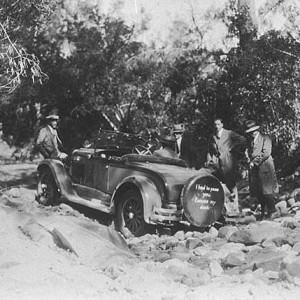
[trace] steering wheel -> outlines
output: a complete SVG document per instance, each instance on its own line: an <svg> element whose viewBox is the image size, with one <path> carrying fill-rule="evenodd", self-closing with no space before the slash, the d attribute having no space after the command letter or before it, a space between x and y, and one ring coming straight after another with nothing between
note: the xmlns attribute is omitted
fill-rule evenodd
<svg viewBox="0 0 300 300"><path fill-rule="evenodd" d="M132 153L135 153L141 155L152 155L152 153L149 149L142 145L137 145L132 148Z"/></svg>

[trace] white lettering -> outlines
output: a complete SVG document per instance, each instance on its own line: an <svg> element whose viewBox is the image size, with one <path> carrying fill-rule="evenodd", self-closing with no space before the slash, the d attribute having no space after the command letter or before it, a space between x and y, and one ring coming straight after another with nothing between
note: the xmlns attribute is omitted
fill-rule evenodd
<svg viewBox="0 0 300 300"><path fill-rule="evenodd" d="M196 184L195 188L197 191L210 192L219 192L220 189L217 187L212 187L205 185Z"/></svg>

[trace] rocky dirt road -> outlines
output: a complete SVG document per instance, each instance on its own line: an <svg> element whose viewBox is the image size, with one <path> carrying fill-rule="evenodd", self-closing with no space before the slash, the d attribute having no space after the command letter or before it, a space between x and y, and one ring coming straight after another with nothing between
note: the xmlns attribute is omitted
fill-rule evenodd
<svg viewBox="0 0 300 300"><path fill-rule="evenodd" d="M298 214L270 221L255 222L247 225L227 226L218 229L212 228L206 232L178 230L173 236L166 233L146 235L142 237L125 240L111 227L106 225L105 217L64 204L54 207L42 207L35 200L35 164L0 165L0 216L2 221L0 227L0 299L189 299L273 299L298 299L300 294L300 218Z"/></svg>

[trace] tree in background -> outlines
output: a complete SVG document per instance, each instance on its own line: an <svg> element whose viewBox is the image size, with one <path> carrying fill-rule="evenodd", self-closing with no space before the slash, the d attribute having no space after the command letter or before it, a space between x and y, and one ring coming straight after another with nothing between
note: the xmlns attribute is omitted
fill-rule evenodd
<svg viewBox="0 0 300 300"><path fill-rule="evenodd" d="M116 107L124 107L132 101L123 86L127 84L126 69L126 61L138 53L139 47L138 43L130 41L132 34L132 29L125 25L123 21L110 19L99 14L98 10L90 9L85 12L88 22L80 21L77 15L60 14L56 13L55 17L47 29L39 31L33 38L28 40L27 46L40 60L40 65L49 77L47 83L42 86L33 87L23 84L19 89L12 97L10 102L4 110L9 110L18 103L22 106L24 102L39 103L44 108L44 113L49 113L53 108L61 114L63 135L69 148L78 146L79 141L90 136L101 127L109 127L112 123L111 116L115 115ZM129 118L123 118L118 129L128 127ZM30 95L30 100L23 99L26 94Z"/></svg>
<svg viewBox="0 0 300 300"><path fill-rule="evenodd" d="M230 37L239 41L238 45L226 54L221 51L212 51L202 47L202 38L205 34L195 25L191 30L193 37L189 35L188 28L180 22L174 23L174 28L181 26L182 32L170 42L171 46L158 50L150 49L133 40L133 28L127 26L121 19L114 19L103 15L94 7L85 6L79 11L68 11L61 2L51 16L51 22L47 19L40 19L37 28L27 32L27 24L21 22L20 32L24 31L23 46L39 59L41 68L50 77L45 85L33 85L26 78L14 93L2 97L1 118L6 124L6 128L20 140L30 138L36 129L41 114L50 113L54 108L61 116L62 136L69 150L79 146L85 139L93 137L100 127L137 133L145 133L147 128L159 128L163 134L169 134L173 124L181 122L191 125L200 141L199 147L206 148L205 140L211 130L210 126L215 116L222 116L227 126L242 133L244 121L250 118L260 123L275 137L277 157L285 157L292 143L296 141L298 136L299 52L299 43L291 34L273 31L258 37L255 22L249 21L251 15L247 9L238 10L235 2L231 2L224 12L216 12L213 18L222 18L229 28ZM181 35L185 35L185 39L181 41Z"/></svg>
<svg viewBox="0 0 300 300"><path fill-rule="evenodd" d="M230 17L231 33L240 35L241 30L234 31L234 29L247 28L247 37L241 45L227 54L227 60L220 64L223 73L218 83L217 103L216 110L219 114L228 116L232 115L242 125L246 119L254 119L261 124L264 129L273 136L276 144L274 148L276 153L275 157L278 168L284 171L290 167L287 163L288 155L291 145L295 145L295 141L299 138L299 90L300 86L299 75L299 44L296 39L286 31L270 31L258 38L256 27L254 26L251 33L251 27L247 27L248 22L247 11L243 17L239 11L235 11Z"/></svg>
<svg viewBox="0 0 300 300"><path fill-rule="evenodd" d="M14 1L4 0L1 2L0 15L0 36L1 40L0 45L0 59L1 63L0 72L0 93L5 93L14 91L21 83L22 79L29 76L33 82L37 81L41 83L47 78L46 74L41 70L38 57L29 51L24 44L27 39L32 40L33 36L40 30L40 24L44 22L52 12L54 6L53 1L43 0L21 0Z"/></svg>

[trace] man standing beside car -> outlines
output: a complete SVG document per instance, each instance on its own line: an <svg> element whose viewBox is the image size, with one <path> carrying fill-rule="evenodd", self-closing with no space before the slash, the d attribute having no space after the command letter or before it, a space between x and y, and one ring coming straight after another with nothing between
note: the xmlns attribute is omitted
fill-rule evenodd
<svg viewBox="0 0 300 300"><path fill-rule="evenodd" d="M175 137L175 151L178 155L180 159L184 160L189 168L194 168L195 166L194 157L195 153L193 152L194 148L194 145L192 145L192 138L190 133L187 129L185 125L186 124L180 123L182 124L175 124L173 129L173 133Z"/></svg>
<svg viewBox="0 0 300 300"><path fill-rule="evenodd" d="M234 200L233 202L234 206L232 210L233 213L239 213L238 194L237 188L236 184L239 176L238 171L238 156L246 150L247 141L245 137L231 130L223 129L223 120L220 118L215 118L214 123L215 132L209 137L208 149L207 156L207 164L212 165L217 169L217 173L220 180L225 183L229 190L234 196Z"/></svg>
<svg viewBox="0 0 300 300"><path fill-rule="evenodd" d="M52 114L47 116L46 119L47 125L40 130L36 143L39 150L42 155L43 155L45 159L58 159L62 161L66 160L68 156L66 153L59 151L62 147L62 143L57 133L57 126L59 118L59 116L57 115Z"/></svg>
<svg viewBox="0 0 300 300"><path fill-rule="evenodd" d="M257 198L261 206L261 219L265 218L265 209L267 209L267 219L274 219L277 215L275 205L275 196L278 191L278 187L274 162L271 154L272 152L272 141L269 135L262 134L259 130L260 126L256 124L253 120L246 121L246 129L245 133L248 134L251 142L248 148L247 153L249 164L249 185L250 195Z"/></svg>

